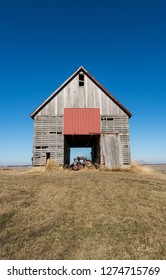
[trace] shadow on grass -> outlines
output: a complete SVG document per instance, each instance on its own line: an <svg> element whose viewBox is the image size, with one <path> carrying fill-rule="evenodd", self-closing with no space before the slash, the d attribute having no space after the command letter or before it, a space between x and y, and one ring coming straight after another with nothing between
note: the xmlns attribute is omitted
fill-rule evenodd
<svg viewBox="0 0 166 280"><path fill-rule="evenodd" d="M14 215L15 215L16 211L15 210L11 210L13 211L10 211L6 213L0 215L0 230L1 230L6 227L6 226L11 220Z"/></svg>

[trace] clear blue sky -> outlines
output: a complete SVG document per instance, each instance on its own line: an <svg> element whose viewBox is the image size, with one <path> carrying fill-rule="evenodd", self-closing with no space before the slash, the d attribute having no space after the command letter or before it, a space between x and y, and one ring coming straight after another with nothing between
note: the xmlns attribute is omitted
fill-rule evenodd
<svg viewBox="0 0 166 280"><path fill-rule="evenodd" d="M1 115L0 142L0 164L26 164L31 163L33 139L33 121L28 115L37 107L81 65L83 66L129 110L134 114L130 120L131 146L132 160L139 160L152 163L166 163L166 35L166 1L156 0L146 1L138 0L80 0L61 1L51 0L0 0L0 111Z"/></svg>

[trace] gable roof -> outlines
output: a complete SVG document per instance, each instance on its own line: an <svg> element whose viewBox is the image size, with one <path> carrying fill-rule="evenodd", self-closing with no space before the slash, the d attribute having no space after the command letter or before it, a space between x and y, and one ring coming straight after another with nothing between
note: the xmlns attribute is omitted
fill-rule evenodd
<svg viewBox="0 0 166 280"><path fill-rule="evenodd" d="M114 96L99 83L83 66L80 66L63 84L47 98L42 104L33 111L30 115L30 117L34 119L34 118L39 111L43 109L43 108L46 105L68 84L81 72L82 72L95 84L118 106L129 116L129 119L132 115L131 112L126 109Z"/></svg>

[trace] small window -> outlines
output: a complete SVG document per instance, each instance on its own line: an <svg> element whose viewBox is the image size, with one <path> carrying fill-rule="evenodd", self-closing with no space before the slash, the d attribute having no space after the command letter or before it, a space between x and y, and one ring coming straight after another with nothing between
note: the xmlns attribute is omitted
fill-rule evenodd
<svg viewBox="0 0 166 280"><path fill-rule="evenodd" d="M79 86L84 86L84 74L79 74Z"/></svg>

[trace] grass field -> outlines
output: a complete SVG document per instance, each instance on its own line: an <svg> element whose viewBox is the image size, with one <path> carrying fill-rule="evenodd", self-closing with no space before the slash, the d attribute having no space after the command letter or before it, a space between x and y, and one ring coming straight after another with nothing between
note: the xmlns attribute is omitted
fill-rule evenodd
<svg viewBox="0 0 166 280"><path fill-rule="evenodd" d="M166 174L158 173L151 173L123 171L116 172L92 171L79 171L35 172L11 169L13 170L0 170L0 259L96 259L166 259Z"/></svg>

